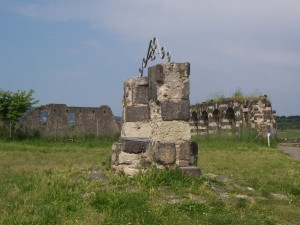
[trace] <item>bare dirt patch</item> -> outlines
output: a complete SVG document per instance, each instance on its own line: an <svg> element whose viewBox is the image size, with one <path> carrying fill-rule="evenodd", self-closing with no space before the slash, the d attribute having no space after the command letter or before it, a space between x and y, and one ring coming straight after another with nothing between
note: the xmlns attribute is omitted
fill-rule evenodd
<svg viewBox="0 0 300 225"><path fill-rule="evenodd" d="M282 144L278 145L278 148L284 152L288 154L293 158L297 160L300 160L300 147L295 147L291 146L288 144Z"/></svg>

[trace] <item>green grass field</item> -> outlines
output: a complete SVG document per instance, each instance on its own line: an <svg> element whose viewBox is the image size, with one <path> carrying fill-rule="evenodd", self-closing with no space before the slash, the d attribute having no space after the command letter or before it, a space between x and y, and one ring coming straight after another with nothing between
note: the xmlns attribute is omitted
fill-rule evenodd
<svg viewBox="0 0 300 225"><path fill-rule="evenodd" d="M300 138L300 130L298 129L290 129L292 130L287 130L277 131L277 134L279 138Z"/></svg>
<svg viewBox="0 0 300 225"><path fill-rule="evenodd" d="M76 142L18 141L6 142L0 140L0 224L6 225L17 224L120 224L171 224L243 224L247 225L256 224L297 224L300 220L300 164L274 147L270 148L264 147L266 143L238 140L231 138L197 138L199 149L199 162L203 175L197 178L185 176L176 170L152 171L130 178L116 174L109 170L112 139L92 140Z"/></svg>

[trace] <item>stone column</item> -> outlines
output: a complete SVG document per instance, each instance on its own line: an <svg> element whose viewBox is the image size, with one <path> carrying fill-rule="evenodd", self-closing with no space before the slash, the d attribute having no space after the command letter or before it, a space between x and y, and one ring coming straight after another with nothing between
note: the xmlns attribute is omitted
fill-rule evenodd
<svg viewBox="0 0 300 225"><path fill-rule="evenodd" d="M196 167L198 154L198 149L197 144L192 142L189 123L190 115L189 88L189 83L190 63L162 63L148 69L148 77L138 77L124 82L123 113L123 125L120 140L113 145L112 164L112 168L123 172L129 175L133 175L149 166L158 168L175 167L180 167L183 171L196 174L200 174L200 169Z"/></svg>

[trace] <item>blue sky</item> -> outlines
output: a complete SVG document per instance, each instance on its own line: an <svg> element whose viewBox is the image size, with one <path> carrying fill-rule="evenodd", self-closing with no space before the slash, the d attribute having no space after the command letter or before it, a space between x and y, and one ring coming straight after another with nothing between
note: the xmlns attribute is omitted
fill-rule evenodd
<svg viewBox="0 0 300 225"><path fill-rule="evenodd" d="M35 90L34 97L40 101L38 105L53 103L64 103L70 106L92 106L109 105L115 115L121 115L122 109L123 81L129 78L138 76L138 69L147 50L149 41L154 36L158 37L161 45L171 52L173 62L191 62L191 103L198 103L218 94L229 96L239 88L246 94L262 93L269 96L278 115L300 115L300 0L184 0L154 0L150 1L138 0L47 0L42 1L32 0L0 0L0 87L5 90ZM164 60L157 60L148 65L159 63Z"/></svg>

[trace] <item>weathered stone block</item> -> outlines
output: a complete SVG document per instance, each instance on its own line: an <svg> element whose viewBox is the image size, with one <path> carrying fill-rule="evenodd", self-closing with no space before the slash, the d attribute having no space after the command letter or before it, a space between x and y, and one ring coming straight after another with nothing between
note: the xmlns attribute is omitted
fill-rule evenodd
<svg viewBox="0 0 300 225"><path fill-rule="evenodd" d="M190 161L184 160L179 160L177 164L177 166L182 167L186 167L190 166Z"/></svg>
<svg viewBox="0 0 300 225"><path fill-rule="evenodd" d="M125 108L125 121L128 122L146 121L150 120L149 119L149 107L147 106L128 106L126 107Z"/></svg>
<svg viewBox="0 0 300 225"><path fill-rule="evenodd" d="M190 126L188 122L186 121L160 121L158 122L151 122L151 140L156 141L169 142L173 142L183 140L187 140L187 141L191 139Z"/></svg>
<svg viewBox="0 0 300 225"><path fill-rule="evenodd" d="M166 143L156 142L154 145L154 160L155 162L163 165L174 164L176 160L176 152L175 143Z"/></svg>
<svg viewBox="0 0 300 225"><path fill-rule="evenodd" d="M121 134L123 137L133 137L142 138L146 138L150 136L150 126L149 122L145 121L147 122L139 121L141 122L129 122L123 123L122 127Z"/></svg>
<svg viewBox="0 0 300 225"><path fill-rule="evenodd" d="M126 80L124 83L124 91L123 102L123 106L130 106L138 104L147 104L147 98L148 92L147 88L148 84L148 77L134 77L136 78ZM146 88L146 92L145 90Z"/></svg>
<svg viewBox="0 0 300 225"><path fill-rule="evenodd" d="M187 141L183 142L180 142L180 143L176 145L178 155L178 159L181 160L187 160L189 161L191 157L191 142Z"/></svg>
<svg viewBox="0 0 300 225"><path fill-rule="evenodd" d="M145 151L149 148L148 147L149 142L147 141L124 141L125 143L125 147L124 152L131 153L131 154L133 153L137 154L138 153L147 152Z"/></svg>
<svg viewBox="0 0 300 225"><path fill-rule="evenodd" d="M189 123L185 121L160 121L162 122L151 123L152 132L151 135L151 140L155 141L170 142L182 140L191 140L191 136L190 127Z"/></svg>
<svg viewBox="0 0 300 225"><path fill-rule="evenodd" d="M119 155L119 164L131 165L135 167L140 167L140 165L141 155L139 154L132 154L124 152L121 152Z"/></svg>
<svg viewBox="0 0 300 225"><path fill-rule="evenodd" d="M158 65L148 68L149 86L149 100L154 100L154 102L157 98L157 87L158 85L162 85L164 83L164 79L163 66L161 65Z"/></svg>
<svg viewBox="0 0 300 225"><path fill-rule="evenodd" d="M182 78L183 76L188 77L190 74L190 63L186 62L184 63L176 63L176 64L178 68L178 72Z"/></svg>
<svg viewBox="0 0 300 225"><path fill-rule="evenodd" d="M124 150L125 148L125 143L122 141L117 141L119 142L115 142L112 147L112 151L111 164L114 165L118 165L119 161L119 156L120 152Z"/></svg>
<svg viewBox="0 0 300 225"><path fill-rule="evenodd" d="M189 99L190 89L190 87L189 82L185 82L182 90L182 99Z"/></svg>
<svg viewBox="0 0 300 225"><path fill-rule="evenodd" d="M190 104L189 100L182 100L178 102L166 101L162 102L161 105L161 110L162 118L164 121L179 120L189 120L190 116Z"/></svg>
<svg viewBox="0 0 300 225"><path fill-rule="evenodd" d="M148 104L148 85L140 85L136 87L135 86L134 91L133 100L133 104Z"/></svg>
<svg viewBox="0 0 300 225"><path fill-rule="evenodd" d="M157 83L153 82L152 81L149 85L148 93L149 99L150 100L156 101L157 99Z"/></svg>
<svg viewBox="0 0 300 225"><path fill-rule="evenodd" d="M125 175L132 176L133 176L139 173L140 171L140 169L133 168L129 167L124 167L123 171Z"/></svg>
<svg viewBox="0 0 300 225"><path fill-rule="evenodd" d="M154 82L159 83L163 83L164 81L164 75L163 66L160 64L153 66L148 68L148 71L149 83Z"/></svg>
<svg viewBox="0 0 300 225"><path fill-rule="evenodd" d="M181 142L176 144L177 154L177 162L178 166L182 166L197 165L198 151L198 147L196 142L186 141L185 142ZM187 162L189 163L186 163Z"/></svg>

